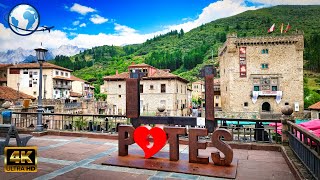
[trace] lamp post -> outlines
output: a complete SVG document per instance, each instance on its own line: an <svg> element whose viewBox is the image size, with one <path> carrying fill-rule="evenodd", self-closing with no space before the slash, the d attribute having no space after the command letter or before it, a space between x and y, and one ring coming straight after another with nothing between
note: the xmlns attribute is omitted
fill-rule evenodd
<svg viewBox="0 0 320 180"><path fill-rule="evenodd" d="M46 53L48 50L43 47L42 46L42 42L40 47L35 49L37 57L38 62L40 66L39 81L39 90L38 94L39 94L38 98L37 121L36 131L43 131L42 118L42 67L45 60L45 57Z"/></svg>
<svg viewBox="0 0 320 180"><path fill-rule="evenodd" d="M43 75L44 81L44 99L46 99L46 91L47 93L46 88L46 81L47 75Z"/></svg>

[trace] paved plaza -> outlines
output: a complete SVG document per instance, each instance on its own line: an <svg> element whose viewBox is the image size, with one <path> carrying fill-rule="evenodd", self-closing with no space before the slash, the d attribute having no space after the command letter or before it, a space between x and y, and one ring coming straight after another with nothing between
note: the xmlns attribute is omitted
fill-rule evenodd
<svg viewBox="0 0 320 180"><path fill-rule="evenodd" d="M124 180L135 179L200 179L221 179L194 175L178 173L159 171L131 168L101 165L109 156L118 150L117 144L117 140L78 137L58 136L48 136L33 137L28 144L30 146L38 146L38 173L4 173L4 159L1 155L0 166L0 179L8 180L11 179L21 179L25 180L32 179L42 180L49 179L96 179L120 179ZM272 151L245 150L241 149L234 149L234 158L239 159L237 170L236 179L286 179L295 179L280 152ZM180 149L181 153L188 153L188 145L180 145ZM165 152L169 150L168 144L161 150ZM14 145L13 139L10 144ZM137 146L136 144L131 146Z"/></svg>

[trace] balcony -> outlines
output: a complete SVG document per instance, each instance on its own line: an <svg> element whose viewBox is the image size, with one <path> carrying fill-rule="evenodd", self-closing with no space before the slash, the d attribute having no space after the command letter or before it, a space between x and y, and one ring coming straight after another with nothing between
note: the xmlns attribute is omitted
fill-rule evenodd
<svg viewBox="0 0 320 180"><path fill-rule="evenodd" d="M53 86L53 88L64 89L71 89L72 88L71 85L68 85L57 83L58 84L54 83Z"/></svg>

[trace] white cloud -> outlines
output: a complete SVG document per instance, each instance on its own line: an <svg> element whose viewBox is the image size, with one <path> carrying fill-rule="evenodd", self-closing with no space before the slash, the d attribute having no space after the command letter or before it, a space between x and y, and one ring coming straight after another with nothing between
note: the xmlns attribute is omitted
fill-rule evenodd
<svg viewBox="0 0 320 180"><path fill-rule="evenodd" d="M75 27L76 28L71 28L63 27L63 31L64 30L74 31L78 29Z"/></svg>
<svg viewBox="0 0 320 180"><path fill-rule="evenodd" d="M70 8L70 11L75 12L76 12L82 15L86 15L86 14L91 12L95 12L96 10L90 7L88 7L81 5L77 3L73 3L75 4Z"/></svg>
<svg viewBox="0 0 320 180"><path fill-rule="evenodd" d="M86 27L86 25L87 24L83 23L78 26L80 27Z"/></svg>
<svg viewBox="0 0 320 180"><path fill-rule="evenodd" d="M180 30L182 27L186 32L200 25L222 17L231 16L249 9L256 9L252 7L247 7L243 4L243 0L239 1L225 0L213 3L204 9L197 19L180 24L167 26L162 30L155 32L146 34L142 34L130 27L116 23L114 23L115 34L110 34L100 33L94 35L69 33L69 35L75 37L72 39L68 39L67 33L57 30L53 30L50 34L45 32L38 32L26 37L16 36L9 28L5 28L1 23L0 32L3 30L9 35L1 35L0 40L5 45L1 45L0 51L21 47L25 49L30 49L35 48L29 45L39 45L42 41L47 48L56 48L64 44L78 45L78 47L89 48L96 46L109 45L122 45L138 43L142 43L156 35L163 34L175 29ZM90 20L96 24L106 23L109 20L96 14L91 16Z"/></svg>
<svg viewBox="0 0 320 180"><path fill-rule="evenodd" d="M122 34L132 34L137 32L136 30L127 26L118 24L116 23L114 23L115 27L116 28L114 28L117 33Z"/></svg>
<svg viewBox="0 0 320 180"><path fill-rule="evenodd" d="M203 9L201 14L200 14L196 20L190 21L180 24L167 26L166 28L170 30L178 30L182 29L186 32L201 25L212 21L221 18L232 16L248 10L253 10L259 8L257 7L249 7L244 4L244 0L223 0L212 3Z"/></svg>
<svg viewBox="0 0 320 180"><path fill-rule="evenodd" d="M155 35L164 34L172 30L180 30L182 27L186 32L205 23L207 23L216 19L230 16L249 10L260 8L261 7L247 7L244 2L244 0L222 0L211 4L202 10L201 14L194 20L190 20L181 24L171 25L165 27L161 30L156 32L145 34L139 33L136 29L116 23L114 23L114 27L115 33L111 34L101 33L93 35L87 34L76 34L76 32L71 32L67 33L59 30L52 30L51 33L46 32L37 32L29 36L22 37L15 34L8 28L4 27L4 25L0 23L0 30L1 34L0 39L1 44L0 51L4 51L21 47L25 49L33 49L39 46L42 41L43 45L48 48L57 48L65 44L69 44L84 48L91 48L96 46L109 45L122 45L138 43L142 43L149 39L154 37ZM98 15L93 15L90 19L95 18L96 22L103 23L109 21L106 19ZM275 3L275 1L259 0L250 0L253 2L271 2ZM74 28L68 28L66 27L62 29L71 31ZM276 2L280 3L283 2L287 2L290 0L284 0ZM79 27L84 26L84 25L79 22ZM68 35L73 37L69 40ZM306 2L302 0L299 2Z"/></svg>
<svg viewBox="0 0 320 180"><path fill-rule="evenodd" d="M76 20L78 21L74 21L72 24L75 26L79 25L80 23L80 21Z"/></svg>
<svg viewBox="0 0 320 180"><path fill-rule="evenodd" d="M91 16L90 21L94 23L95 24L100 24L104 23L108 21L108 19L103 17L96 14L95 14Z"/></svg>
<svg viewBox="0 0 320 180"><path fill-rule="evenodd" d="M78 34L79 33L70 32L69 35L72 36L77 36Z"/></svg>
<svg viewBox="0 0 320 180"><path fill-rule="evenodd" d="M249 0L250 2L259 3L266 5L320 5L320 1L318 0Z"/></svg>

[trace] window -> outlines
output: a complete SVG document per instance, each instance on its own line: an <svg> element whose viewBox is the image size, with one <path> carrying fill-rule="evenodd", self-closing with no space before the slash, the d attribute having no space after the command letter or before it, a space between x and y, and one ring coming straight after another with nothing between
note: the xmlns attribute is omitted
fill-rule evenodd
<svg viewBox="0 0 320 180"><path fill-rule="evenodd" d="M29 74L29 78L32 78L32 71L30 71Z"/></svg>
<svg viewBox="0 0 320 180"><path fill-rule="evenodd" d="M287 102L285 102L285 105L289 105L289 103Z"/></svg>
<svg viewBox="0 0 320 180"><path fill-rule="evenodd" d="M153 90L154 88L154 86L152 85L150 85L150 89Z"/></svg>
<svg viewBox="0 0 320 180"><path fill-rule="evenodd" d="M161 84L161 93L165 93L166 91L166 84Z"/></svg>
<svg viewBox="0 0 320 180"><path fill-rule="evenodd" d="M34 82L33 80L33 84L35 84L36 86L37 82L37 78Z"/></svg>
<svg viewBox="0 0 320 180"><path fill-rule="evenodd" d="M68 77L68 73L65 73L65 76Z"/></svg>
<svg viewBox="0 0 320 180"><path fill-rule="evenodd" d="M58 91L55 91L55 94L58 94Z"/></svg>
<svg viewBox="0 0 320 180"><path fill-rule="evenodd" d="M182 95L182 84L181 86L181 91L180 91Z"/></svg>
<svg viewBox="0 0 320 180"><path fill-rule="evenodd" d="M272 86L272 91L277 91L277 86Z"/></svg>
<svg viewBox="0 0 320 180"><path fill-rule="evenodd" d="M215 103L215 107L218 107L218 103Z"/></svg>
<svg viewBox="0 0 320 180"><path fill-rule="evenodd" d="M56 75L59 75L59 71L56 71Z"/></svg>
<svg viewBox="0 0 320 180"><path fill-rule="evenodd" d="M141 83L139 89L140 93L143 93L143 85Z"/></svg>
<svg viewBox="0 0 320 180"><path fill-rule="evenodd" d="M23 70L23 74L28 74L28 70Z"/></svg>
<svg viewBox="0 0 320 180"><path fill-rule="evenodd" d="M29 87L32 87L32 80L29 80Z"/></svg>
<svg viewBox="0 0 320 180"><path fill-rule="evenodd" d="M61 70L60 75L63 76L63 72Z"/></svg>
<svg viewBox="0 0 320 180"><path fill-rule="evenodd" d="M37 72L33 72L33 75L37 75L38 73Z"/></svg>
<svg viewBox="0 0 320 180"><path fill-rule="evenodd" d="M254 91L259 91L260 89L260 87L258 86L254 86Z"/></svg>
<svg viewBox="0 0 320 180"><path fill-rule="evenodd" d="M219 98L219 96L216 96L217 101Z"/></svg>
<svg viewBox="0 0 320 180"><path fill-rule="evenodd" d="M268 69L268 64L267 63L263 63L262 65L261 63L261 68L264 69Z"/></svg>
<svg viewBox="0 0 320 180"><path fill-rule="evenodd" d="M33 95L36 95L37 94L36 91L33 91Z"/></svg>
<svg viewBox="0 0 320 180"><path fill-rule="evenodd" d="M119 88L121 88L121 85L118 85Z"/></svg>
<svg viewBox="0 0 320 180"><path fill-rule="evenodd" d="M227 90L227 85L226 87L226 92Z"/></svg>
<svg viewBox="0 0 320 180"><path fill-rule="evenodd" d="M261 53L264 54L268 54L268 49L262 49Z"/></svg>
<svg viewBox="0 0 320 180"><path fill-rule="evenodd" d="M248 102L244 102L244 107L248 107Z"/></svg>
<svg viewBox="0 0 320 180"><path fill-rule="evenodd" d="M121 98L121 95L118 95L119 98Z"/></svg>

